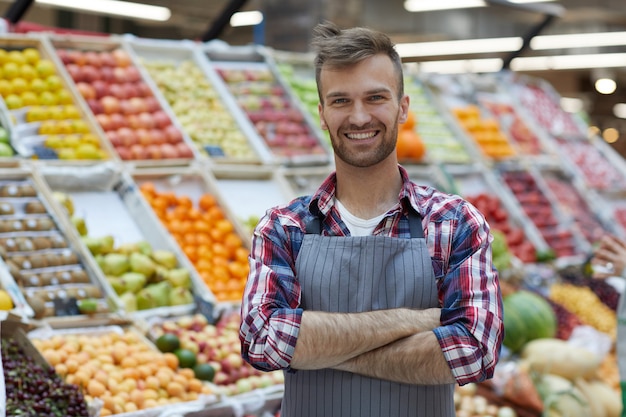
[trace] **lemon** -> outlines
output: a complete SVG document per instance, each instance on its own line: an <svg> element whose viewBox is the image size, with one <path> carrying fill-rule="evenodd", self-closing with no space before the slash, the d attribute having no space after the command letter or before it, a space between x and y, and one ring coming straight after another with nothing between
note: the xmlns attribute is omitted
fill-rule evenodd
<svg viewBox="0 0 626 417"><path fill-rule="evenodd" d="M13 309L13 302L11 298L7 292L3 290L0 290L0 310L7 311Z"/></svg>

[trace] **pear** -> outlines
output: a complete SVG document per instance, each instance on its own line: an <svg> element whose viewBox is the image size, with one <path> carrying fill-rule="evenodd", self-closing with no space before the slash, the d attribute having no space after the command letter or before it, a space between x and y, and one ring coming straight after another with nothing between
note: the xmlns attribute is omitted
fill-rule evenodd
<svg viewBox="0 0 626 417"><path fill-rule="evenodd" d="M166 281L162 281L162 282L150 285L144 288L137 293L137 301L138 309L142 310L165 306L169 305L169 294L171 290L171 285Z"/></svg>
<svg viewBox="0 0 626 417"><path fill-rule="evenodd" d="M146 285L147 280L146 276L140 273L136 272L126 272L119 277L120 280L124 282L127 292L137 293L139 291Z"/></svg>
<svg viewBox="0 0 626 417"><path fill-rule="evenodd" d="M140 241L136 243L136 244L139 250L139 252L145 255L149 256L151 255L153 251L152 247L150 243L146 241Z"/></svg>
<svg viewBox="0 0 626 417"><path fill-rule="evenodd" d="M87 226L84 218L75 215L71 217L71 221L74 226L77 230L80 236L87 236L88 232Z"/></svg>
<svg viewBox="0 0 626 417"><path fill-rule="evenodd" d="M137 243L124 243L119 245L115 248L115 252L120 254L131 255L131 254L136 252L140 252L140 249Z"/></svg>
<svg viewBox="0 0 626 417"><path fill-rule="evenodd" d="M62 205L67 212L69 216L73 216L74 214L74 206L73 199L67 194L62 192L56 191L55 190L52 194L55 199L56 200Z"/></svg>
<svg viewBox="0 0 626 417"><path fill-rule="evenodd" d="M126 292L120 296L120 301L122 302L123 308L126 312L133 312L138 310L138 306L137 297L134 293L130 292Z"/></svg>
<svg viewBox="0 0 626 417"><path fill-rule="evenodd" d="M130 270L133 272L138 272L144 275L148 278L151 278L155 272L156 268L155 264L149 256L143 254L138 252L133 252L135 253L130 254L129 259Z"/></svg>
<svg viewBox="0 0 626 417"><path fill-rule="evenodd" d="M177 268L169 270L165 278L171 283L173 287L189 288L191 283L190 274L188 269L184 268Z"/></svg>
<svg viewBox="0 0 626 417"><path fill-rule="evenodd" d="M126 281L123 281L120 277L112 276L106 276L106 279L116 293L117 295L121 295L125 293L128 290Z"/></svg>
<svg viewBox="0 0 626 417"><path fill-rule="evenodd" d="M154 250L151 256L154 261L163 266L169 269L175 268L179 264L176 255L171 251L160 249L156 249L158 250Z"/></svg>
<svg viewBox="0 0 626 417"><path fill-rule="evenodd" d="M129 271L130 265L128 256L123 254L115 253L109 253L104 255L102 271L103 270L104 275L119 276Z"/></svg>
<svg viewBox="0 0 626 417"><path fill-rule="evenodd" d="M100 268L101 269L103 269L104 261L104 255L100 254L98 254L94 256L94 258L97 264Z"/></svg>
<svg viewBox="0 0 626 417"><path fill-rule="evenodd" d="M101 239L101 238L94 237L88 236L81 236L81 239L92 255L97 255L103 253L103 243Z"/></svg>
<svg viewBox="0 0 626 417"><path fill-rule="evenodd" d="M195 301L190 290L186 288L180 287L176 287L170 292L169 297L169 305L171 306L191 304Z"/></svg>
<svg viewBox="0 0 626 417"><path fill-rule="evenodd" d="M155 272L153 276L151 278L150 282L155 283L157 283L166 280L169 272L169 269L161 265L157 264L155 266Z"/></svg>
<svg viewBox="0 0 626 417"><path fill-rule="evenodd" d="M106 235L101 237L101 253L106 254L112 252L114 248L114 242L115 244L114 237L111 235Z"/></svg>

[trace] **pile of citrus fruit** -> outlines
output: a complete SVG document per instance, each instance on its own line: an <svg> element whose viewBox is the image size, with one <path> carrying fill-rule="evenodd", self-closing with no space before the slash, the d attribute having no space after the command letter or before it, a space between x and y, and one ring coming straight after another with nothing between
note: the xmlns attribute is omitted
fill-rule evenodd
<svg viewBox="0 0 626 417"><path fill-rule="evenodd" d="M189 196L169 191L158 191L153 182L147 181L140 184L142 194L166 228L195 267L201 277L218 301L240 301L242 296L249 269L248 260L249 251L244 245L233 225L217 202L215 196L209 193L204 193L195 201Z"/></svg>

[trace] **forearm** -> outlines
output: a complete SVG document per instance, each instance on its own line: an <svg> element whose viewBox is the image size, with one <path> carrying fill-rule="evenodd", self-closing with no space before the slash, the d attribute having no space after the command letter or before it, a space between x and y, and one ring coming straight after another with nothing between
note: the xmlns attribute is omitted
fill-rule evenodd
<svg viewBox="0 0 626 417"><path fill-rule="evenodd" d="M360 355L338 365L332 368L366 376L400 383L429 385L454 383L455 379L445 359L436 337L432 331L426 331L413 335Z"/></svg>
<svg viewBox="0 0 626 417"><path fill-rule="evenodd" d="M397 309L345 314L346 313L330 313L306 311L303 313L297 342L291 363L291 367L295 369L319 369L332 367L365 353L420 332L431 330L439 325L440 309L433 308L424 310Z"/></svg>

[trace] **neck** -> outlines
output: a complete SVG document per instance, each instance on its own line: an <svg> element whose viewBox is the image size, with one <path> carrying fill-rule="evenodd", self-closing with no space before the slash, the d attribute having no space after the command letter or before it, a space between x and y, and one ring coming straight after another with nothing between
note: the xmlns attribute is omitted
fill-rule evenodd
<svg viewBox="0 0 626 417"><path fill-rule="evenodd" d="M353 215L365 219L370 219L386 212L398 202L398 196L402 186L402 179L398 167L397 159L389 158L373 167L362 168L347 166L340 161L336 161L337 185L336 196Z"/></svg>

